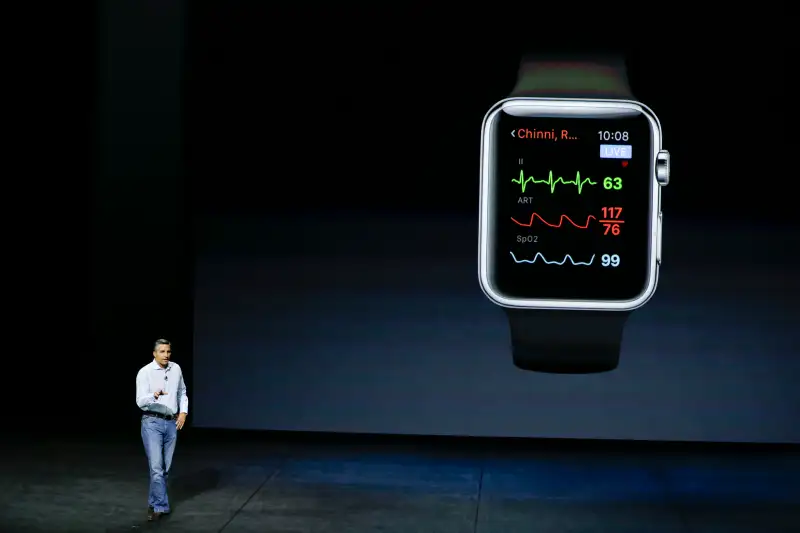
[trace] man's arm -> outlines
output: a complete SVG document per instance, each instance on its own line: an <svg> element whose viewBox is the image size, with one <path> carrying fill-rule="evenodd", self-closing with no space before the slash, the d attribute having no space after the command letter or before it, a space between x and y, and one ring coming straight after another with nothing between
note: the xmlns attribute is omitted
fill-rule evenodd
<svg viewBox="0 0 800 533"><path fill-rule="evenodd" d="M188 414L188 408L189 402L188 397L187 390L183 376L181 371L181 376L178 385L179 409L179 413Z"/></svg>
<svg viewBox="0 0 800 533"><path fill-rule="evenodd" d="M141 371L137 374L136 383L136 403L142 410L156 401L154 394L150 389L150 383L146 372Z"/></svg>

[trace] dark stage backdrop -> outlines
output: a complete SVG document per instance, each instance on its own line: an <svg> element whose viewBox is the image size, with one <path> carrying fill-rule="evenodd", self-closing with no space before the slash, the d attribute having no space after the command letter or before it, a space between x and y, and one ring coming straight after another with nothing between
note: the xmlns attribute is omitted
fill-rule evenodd
<svg viewBox="0 0 800 533"><path fill-rule="evenodd" d="M435 27L394 25L390 16L335 25L336 14L293 15L230 7L205 10L198 6L190 15L186 103L188 160L196 233L192 416L195 427L451 435L800 443L800 391L795 384L800 368L797 260L798 231L787 172L792 123L783 108L783 59L767 40L754 47L720 33L712 45L699 38L713 21L694 21L697 39L671 48L646 44L626 48L634 92L659 114L673 159L673 179L663 196L664 226L663 267L657 296L629 320L618 371L578 377L521 372L512 365L505 315L483 297L477 281L477 202L480 123L486 110L513 87L522 42L487 39L477 43L467 35L442 37ZM279 28L303 26L307 40L287 42Z"/></svg>
<svg viewBox="0 0 800 533"><path fill-rule="evenodd" d="M508 328L504 313L486 300L476 283L476 221L471 217L408 214L345 216L336 212L301 216L209 222L216 237L197 262L196 279L193 416L195 425L232 428L456 435L724 441L800 442L800 392L795 384L800 365L794 327L800 319L795 303L800 295L795 265L781 261L777 251L791 235L786 229L676 220L666 221L663 270L657 295L628 321L619 370L608 374L581 376L546 375L519 371L511 363Z"/></svg>

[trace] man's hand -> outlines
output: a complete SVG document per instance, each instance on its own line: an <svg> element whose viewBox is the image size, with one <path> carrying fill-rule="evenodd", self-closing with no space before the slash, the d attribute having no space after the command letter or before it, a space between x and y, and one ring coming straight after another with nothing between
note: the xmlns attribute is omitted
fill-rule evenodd
<svg viewBox="0 0 800 533"><path fill-rule="evenodd" d="M176 421L176 426L178 430L181 430L185 423L186 418L187 414L183 412L180 412Z"/></svg>
<svg viewBox="0 0 800 533"><path fill-rule="evenodd" d="M167 395L168 393L162 390L155 393L154 392L154 396L156 400L162 395Z"/></svg>

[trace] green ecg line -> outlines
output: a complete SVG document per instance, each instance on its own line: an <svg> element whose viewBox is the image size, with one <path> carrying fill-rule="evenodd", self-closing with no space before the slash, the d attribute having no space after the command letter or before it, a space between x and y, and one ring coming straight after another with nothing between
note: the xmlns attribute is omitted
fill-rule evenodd
<svg viewBox="0 0 800 533"><path fill-rule="evenodd" d="M512 183L518 183L521 187L522 193L525 193L527 184L531 182L534 184L548 184L551 190L551 194L554 193L555 187L558 183L575 185L578 189L578 193L581 194L584 185L588 183L590 185L597 185L589 178L581 180L580 176L580 172L577 172L575 180L563 180L563 178L559 177L554 180L552 171L550 171L548 179L537 180L532 176L526 179L524 176L524 171L521 170L519 179L512 179Z"/></svg>

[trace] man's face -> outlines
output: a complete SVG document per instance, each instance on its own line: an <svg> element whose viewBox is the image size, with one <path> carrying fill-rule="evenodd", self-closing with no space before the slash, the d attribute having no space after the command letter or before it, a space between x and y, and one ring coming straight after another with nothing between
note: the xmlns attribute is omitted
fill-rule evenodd
<svg viewBox="0 0 800 533"><path fill-rule="evenodd" d="M171 349L170 345L166 344L161 344L156 347L153 353L154 357L159 365L166 366L169 361L171 357Z"/></svg>

